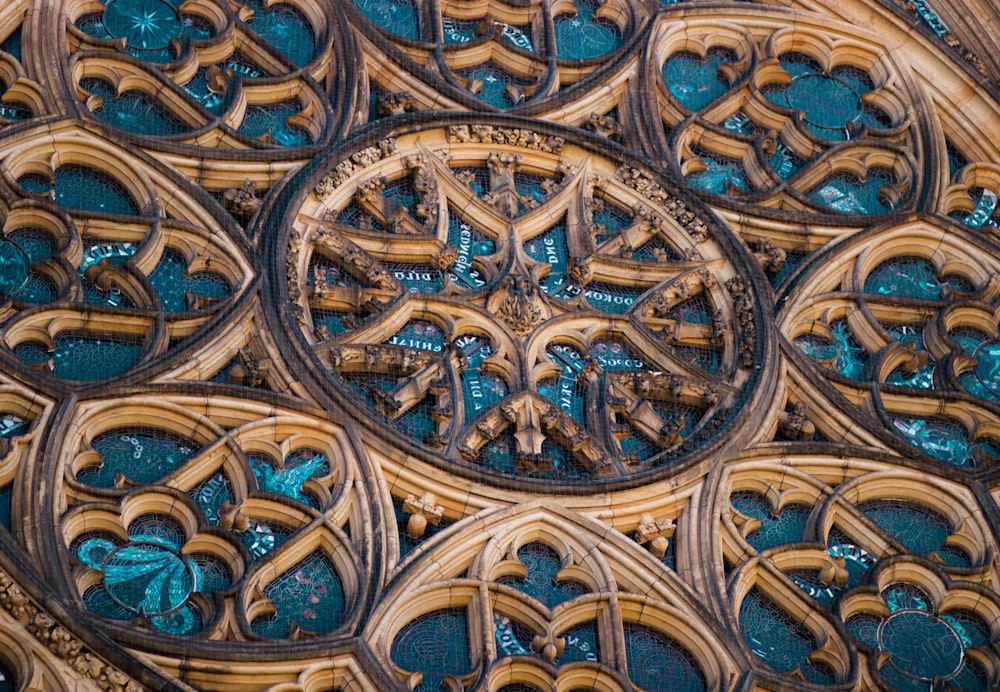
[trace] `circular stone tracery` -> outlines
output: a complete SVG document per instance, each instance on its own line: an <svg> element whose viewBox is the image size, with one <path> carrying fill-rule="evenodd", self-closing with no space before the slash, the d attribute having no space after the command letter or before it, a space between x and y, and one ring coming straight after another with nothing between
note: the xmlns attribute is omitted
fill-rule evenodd
<svg viewBox="0 0 1000 692"><path fill-rule="evenodd" d="M511 477L580 482L596 478L635 477L689 462L740 414L767 364L752 280L756 273L735 243L687 201L638 168L604 152L567 144L557 135L505 127L498 125L449 125L381 141L333 156L300 196L283 258L293 309L279 308L278 314L298 314L306 357L326 372L325 386L366 424L374 422L408 438L432 461L450 459L452 468L487 471Z"/></svg>

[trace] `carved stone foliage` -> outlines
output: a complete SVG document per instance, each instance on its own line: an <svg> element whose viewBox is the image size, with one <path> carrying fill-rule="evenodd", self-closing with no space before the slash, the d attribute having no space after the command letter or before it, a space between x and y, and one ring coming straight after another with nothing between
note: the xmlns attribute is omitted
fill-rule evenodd
<svg viewBox="0 0 1000 692"><path fill-rule="evenodd" d="M484 124L461 124L365 149L378 155L328 161L330 171L294 211L283 262L294 313L303 310L303 338L337 390L358 404L363 415L467 467L523 477L583 480L597 476L625 476L671 465L714 439L721 424L737 415L754 388L747 381L755 366L766 367L761 350L764 343L741 255L691 202L679 198L648 172L566 147L563 136ZM481 143L505 144L508 152L485 152Z"/></svg>

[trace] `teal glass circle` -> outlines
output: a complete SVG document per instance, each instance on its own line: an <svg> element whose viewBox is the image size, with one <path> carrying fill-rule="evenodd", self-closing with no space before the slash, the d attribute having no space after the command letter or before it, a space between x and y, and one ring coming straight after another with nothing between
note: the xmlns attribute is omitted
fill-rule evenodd
<svg viewBox="0 0 1000 692"><path fill-rule="evenodd" d="M188 559L160 543L146 542L134 542L108 553L103 566L105 589L111 598L122 607L131 612L148 616L164 615L175 611L183 605L196 588L197 581L194 566Z"/></svg>
<svg viewBox="0 0 1000 692"><path fill-rule="evenodd" d="M162 49L167 47L172 39L181 36L184 26L176 9L163 0L109 0L104 11L103 22L108 33L117 38L125 38L128 47L140 49Z"/></svg>
<svg viewBox="0 0 1000 692"><path fill-rule="evenodd" d="M17 245L11 241L3 240L0 244L0 299L19 293L28 283L30 276L30 259L26 252Z"/></svg>
<svg viewBox="0 0 1000 692"><path fill-rule="evenodd" d="M863 107L859 94L847 83L837 78L815 73L795 77L785 92L785 99L789 107L803 112L806 122L820 128L829 129L839 129L860 118L863 113Z"/></svg>
<svg viewBox="0 0 1000 692"><path fill-rule="evenodd" d="M959 673L964 663L964 647L961 637L950 624L938 617L925 611L913 609L903 609L895 612L880 625L877 636L879 649L890 654L889 664L907 678L920 682L931 682L936 679L950 679Z"/></svg>

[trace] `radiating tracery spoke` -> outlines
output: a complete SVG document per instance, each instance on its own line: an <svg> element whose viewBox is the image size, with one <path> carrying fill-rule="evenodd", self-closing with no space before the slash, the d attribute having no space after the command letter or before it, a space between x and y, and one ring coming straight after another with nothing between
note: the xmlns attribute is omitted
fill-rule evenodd
<svg viewBox="0 0 1000 692"><path fill-rule="evenodd" d="M578 480L605 475L627 475L669 464L710 433L707 422L736 405L756 341L748 288L714 244L708 246L708 227L683 204L631 173L558 158L546 138L524 132L526 148L476 155L453 167L428 148L399 154L397 141L372 147L372 157L389 163L357 175L334 195L340 201L302 211L304 247L293 239L289 254L294 274L291 291L308 303L311 347L339 387L410 438L464 464L511 475ZM451 157L466 142L493 132L451 127ZM541 153L552 158L551 172L527 162Z"/></svg>

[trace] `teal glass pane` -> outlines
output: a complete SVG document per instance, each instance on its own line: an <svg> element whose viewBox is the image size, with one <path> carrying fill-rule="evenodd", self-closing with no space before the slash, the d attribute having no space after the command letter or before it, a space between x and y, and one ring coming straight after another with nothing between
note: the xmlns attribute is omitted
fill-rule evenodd
<svg viewBox="0 0 1000 692"><path fill-rule="evenodd" d="M600 282L590 282L582 292L588 304L594 309L601 312L612 314L625 314L643 293L645 291L629 289L612 284ZM564 292L568 297L581 291L575 285L569 284Z"/></svg>
<svg viewBox="0 0 1000 692"><path fill-rule="evenodd" d="M157 629L166 633L176 635L187 635L196 633L202 630L204 626L203 616L190 603L186 603L176 610L170 613L149 618L150 623Z"/></svg>
<svg viewBox="0 0 1000 692"><path fill-rule="evenodd" d="M54 375L59 378L75 381L91 381L113 377L131 368L139 359L143 345L137 340L128 340L116 337L65 336L61 335L55 339L55 350L52 356Z"/></svg>
<svg viewBox="0 0 1000 692"><path fill-rule="evenodd" d="M936 680L951 678L958 673L963 664L964 645L957 632L945 621L927 612L910 610L893 613L882 625L879 631L879 649L889 653L888 666L884 666L879 670L883 677L888 679L886 667L901 674L905 679L916 682L922 682L926 685Z"/></svg>
<svg viewBox="0 0 1000 692"><path fill-rule="evenodd" d="M977 446L970 443L966 431L958 422L940 419L921 419L895 418L893 422L895 428L905 436L912 444L931 456L943 462L962 467L971 467L977 465L973 453Z"/></svg>
<svg viewBox="0 0 1000 692"><path fill-rule="evenodd" d="M969 611L956 610L941 614L941 619L945 621L960 635L964 648L984 646L990 642L991 638L989 627L985 621L978 615Z"/></svg>
<svg viewBox="0 0 1000 692"><path fill-rule="evenodd" d="M517 105L522 102L506 92L508 85L519 86L526 86L528 82L516 78L512 75L493 63L487 63L476 67L456 71L457 75L467 80L481 84L479 91L475 94L480 100L498 109L505 109Z"/></svg>
<svg viewBox="0 0 1000 692"><path fill-rule="evenodd" d="M162 615L179 608L196 588L196 578L193 565L189 559L158 543L133 542L128 545L117 548L108 554L102 567L105 587L110 597L122 607L136 614Z"/></svg>
<svg viewBox="0 0 1000 692"><path fill-rule="evenodd" d="M599 3L595 0L575 0L577 11L575 16L557 15L554 20L557 58L574 60L595 58L613 51L622 44L622 36L617 26L607 21L599 19L595 16Z"/></svg>
<svg viewBox="0 0 1000 692"><path fill-rule="evenodd" d="M101 455L103 462L99 468L88 468L78 473L78 479L91 486L106 488L113 487L116 475L120 474L138 483L148 483L158 480L180 466L194 453L196 447L192 442L169 433L130 429L112 430L95 438L90 446Z"/></svg>
<svg viewBox="0 0 1000 692"><path fill-rule="evenodd" d="M658 236L654 236L635 249L631 256L632 260L638 261L664 263L678 261L682 259L681 255L673 248L667 244Z"/></svg>
<svg viewBox="0 0 1000 692"><path fill-rule="evenodd" d="M530 647L534 634L529 628L518 622L500 614L494 614L493 623L494 634L497 650L497 657L502 658L510 656L529 656L534 654Z"/></svg>
<svg viewBox="0 0 1000 692"><path fill-rule="evenodd" d="M106 0L103 21L104 26L110 36L116 38L124 38L128 47L140 49L162 49L169 46L171 39L180 37L183 32L183 24L175 5L165 0Z"/></svg>
<svg viewBox="0 0 1000 692"><path fill-rule="evenodd" d="M740 608L739 621L741 633L754 654L770 667L779 672L787 672L799 668L808 681L820 684L835 682L829 672L809 661L808 657L817 647L812 637L803 626L771 600L755 589L745 597Z"/></svg>
<svg viewBox="0 0 1000 692"><path fill-rule="evenodd" d="M961 378L963 383L972 393L987 399L994 400L1000 397L1000 343L992 341L977 346L973 352L977 362L974 370L970 373L964 373L965 377Z"/></svg>
<svg viewBox="0 0 1000 692"><path fill-rule="evenodd" d="M181 120L158 104L150 97L140 91L131 91L118 95L111 85L99 79L85 79L80 81L80 87L101 98L102 105L94 111L94 115L103 122L112 127L136 134L155 136L168 136L180 134L186 129Z"/></svg>
<svg viewBox="0 0 1000 692"><path fill-rule="evenodd" d="M20 689L20 685L12 669L0 662L0 692L15 692Z"/></svg>
<svg viewBox="0 0 1000 692"><path fill-rule="evenodd" d="M905 298L915 298L929 300L938 300L942 298L942 285L937 278L935 269L928 261L917 257L902 257L885 262L874 269L865 280L864 291L870 293Z"/></svg>
<svg viewBox="0 0 1000 692"><path fill-rule="evenodd" d="M893 206L888 200L883 200L880 194L883 187L897 183L895 177L889 172L870 171L864 181L852 174L840 173L827 178L823 183L808 194L810 199L832 210L845 213L866 215L883 213L892 210Z"/></svg>
<svg viewBox="0 0 1000 692"><path fill-rule="evenodd" d="M212 91L208 86L207 77L207 70L204 68L198 70L193 78L182 87L191 97L212 114L217 116L222 113L224 104L224 94L219 92Z"/></svg>
<svg viewBox="0 0 1000 692"><path fill-rule="evenodd" d="M558 344L546 349L546 353L553 362L561 366L562 370L558 380L544 380L538 383L538 393L555 403L578 422L583 424L586 401L585 391L577 387L577 377L586 361L579 352L570 346Z"/></svg>
<svg viewBox="0 0 1000 692"><path fill-rule="evenodd" d="M218 525L220 520L219 513L223 504L227 502L233 503L234 499L230 482L222 473L216 473L209 477L195 488L189 494L201 509L209 523L213 525Z"/></svg>
<svg viewBox="0 0 1000 692"><path fill-rule="evenodd" d="M117 620L129 620L134 618L135 614L121 606L113 600L102 585L96 585L87 589L83 595L83 599L84 607L89 611L105 618Z"/></svg>
<svg viewBox="0 0 1000 692"><path fill-rule="evenodd" d="M273 104L248 105L243 121L239 128L240 133L252 138L263 138L276 144L288 147L305 146L313 143L312 138L308 132L289 123L288 119L301 111L298 101L287 101Z"/></svg>
<svg viewBox="0 0 1000 692"><path fill-rule="evenodd" d="M153 543L176 550L180 550L186 541L184 530L178 522L172 518L155 515L145 515L132 522L128 528L128 534L130 541L136 542Z"/></svg>
<svg viewBox="0 0 1000 692"><path fill-rule="evenodd" d="M849 634L856 640L874 649L878 649L878 629L882 621L882 618L867 614L859 614L851 617L845 622L845 626Z"/></svg>
<svg viewBox="0 0 1000 692"><path fill-rule="evenodd" d="M41 229L32 227L21 227L6 235L8 240L14 243L27 254L31 263L40 262L53 257L55 250L55 241L49 233Z"/></svg>
<svg viewBox="0 0 1000 692"><path fill-rule="evenodd" d="M254 15L248 23L253 30L297 66L304 67L315 57L315 40L311 27L303 14L288 3L274 4L269 7L261 0L247 0L245 4L254 9Z"/></svg>
<svg viewBox="0 0 1000 692"><path fill-rule="evenodd" d="M393 663L405 671L424 673L424 687L432 691L445 675L461 676L471 672L472 668L467 618L464 609L449 609L424 615L405 626L396 636L391 645L390 654Z"/></svg>
<svg viewBox="0 0 1000 692"><path fill-rule="evenodd" d="M482 368L483 362L495 352L489 341L481 337L466 335L456 339L454 344L465 356L467 365L461 371L462 394L465 406L465 417L468 422L480 412L491 407L504 398L508 392L506 382L498 375Z"/></svg>
<svg viewBox="0 0 1000 692"><path fill-rule="evenodd" d="M903 501L888 500L868 502L858 505L858 509L876 524L910 551L919 555L929 555L943 546L945 540L952 532L948 522L934 511L919 505Z"/></svg>
<svg viewBox="0 0 1000 692"><path fill-rule="evenodd" d="M647 369L644 362L619 340L607 339L594 341L590 351L591 358L608 371L637 370Z"/></svg>
<svg viewBox="0 0 1000 692"><path fill-rule="evenodd" d="M166 312L183 312L190 309L187 300L188 292L210 298L220 298L229 294L231 289L227 281L220 275L208 272L201 272L188 275L186 262L180 254L172 250L167 250L156 268L149 276L150 281L160 297Z"/></svg>
<svg viewBox="0 0 1000 692"><path fill-rule="evenodd" d="M566 230L564 222L560 222L542 234L526 242L523 247L525 252L533 259L539 262L549 264L551 268L541 288L549 295L564 297L563 293L570 284L564 280L565 273L568 263L568 252L566 240Z"/></svg>
<svg viewBox="0 0 1000 692"><path fill-rule="evenodd" d="M355 227L366 231L371 230L381 232L390 232L385 226L373 216L359 206L356 201L352 200L342 211L337 218L337 222L346 225Z"/></svg>
<svg viewBox="0 0 1000 692"><path fill-rule="evenodd" d="M950 682L954 689L964 692L984 692L994 687L987 684L987 676L984 671L980 670L975 661L967 657L962 668L959 672Z"/></svg>
<svg viewBox="0 0 1000 692"><path fill-rule="evenodd" d="M286 540L292 532L284 528L252 519L247 529L239 535L254 560L261 559Z"/></svg>
<svg viewBox="0 0 1000 692"><path fill-rule="evenodd" d="M408 0L353 0L354 3L365 16L379 27L399 37L414 40L419 40L420 36L417 10L414 4Z"/></svg>
<svg viewBox="0 0 1000 692"><path fill-rule="evenodd" d="M439 353L443 352L447 339L443 330L433 323L422 320L411 320L397 333L384 343L386 344L435 352Z"/></svg>
<svg viewBox="0 0 1000 692"><path fill-rule="evenodd" d="M265 587L264 596L273 602L277 612L271 616L255 620L252 624L253 631L262 636L277 639L287 638L297 627L307 632L318 633L332 632L340 625L345 606L345 599L342 584L333 565L327 557L316 552Z"/></svg>
<svg viewBox="0 0 1000 692"><path fill-rule="evenodd" d="M403 501L393 497L393 504L399 539L401 560L416 547L452 523L442 519L438 525L428 522L422 535L416 538L410 536L407 531L407 526L410 516L403 511Z"/></svg>
<svg viewBox="0 0 1000 692"><path fill-rule="evenodd" d="M29 279L25 287L18 295L18 299L22 300L28 303L38 305L52 302L56 297L56 287L50 280L45 277L37 276L33 274Z"/></svg>
<svg viewBox="0 0 1000 692"><path fill-rule="evenodd" d="M309 479L322 477L330 473L330 467L324 454L312 450L302 449L291 453L284 461L280 468L276 468L269 460L251 456L250 464L261 490L280 494L308 505L318 508L318 500L303 492L302 485Z"/></svg>
<svg viewBox="0 0 1000 692"><path fill-rule="evenodd" d="M476 30L481 22L474 20L465 21L456 19L449 17L442 17L443 38L445 44L465 43L470 42L476 38Z"/></svg>
<svg viewBox="0 0 1000 692"><path fill-rule="evenodd" d="M463 221L453 210L449 209L449 222L448 243L458 248L458 254L456 259L449 269L449 275L454 283L463 287L474 290L485 286L487 280L471 265L475 257L488 256L495 252L495 243L469 224Z"/></svg>
<svg viewBox="0 0 1000 692"><path fill-rule="evenodd" d="M518 194L525 198L529 198L540 203L548 196L549 192L547 187L554 183L553 179L545 176L519 172L515 172L513 175L514 184ZM524 211L528 208L523 201L519 203L519 210Z"/></svg>
<svg viewBox="0 0 1000 692"><path fill-rule="evenodd" d="M594 237L595 244L600 244L612 237L616 236L622 231L632 225L633 217L629 212L616 206L608 201L599 199L594 200L600 203L599 208L592 213L592 221L595 225L600 227L599 232Z"/></svg>
<svg viewBox="0 0 1000 692"><path fill-rule="evenodd" d="M882 592L881 596L891 612L916 610L930 612L930 601L926 594L914 585L903 583L898 583L889 586Z"/></svg>
<svg viewBox="0 0 1000 692"><path fill-rule="evenodd" d="M21 59L21 44L22 36L21 29L18 28L2 42L0 42L0 51L5 52L19 60Z"/></svg>
<svg viewBox="0 0 1000 692"><path fill-rule="evenodd" d="M830 362L838 373L851 379L860 379L869 355L857 341L844 321L838 321L831 324L832 341L828 342L813 335L804 335L796 338L795 343L807 356L819 361Z"/></svg>
<svg viewBox="0 0 1000 692"><path fill-rule="evenodd" d="M724 94L730 86L719 70L721 65L735 62L736 56L731 50L719 48L711 48L704 59L692 53L682 52L670 56L664 64L662 71L662 77L669 91L684 107L693 112L700 110Z"/></svg>
<svg viewBox="0 0 1000 692"><path fill-rule="evenodd" d="M403 284L410 293L431 294L439 292L443 285L443 273L438 269L429 265L394 263L386 263L386 269Z"/></svg>
<svg viewBox="0 0 1000 692"><path fill-rule="evenodd" d="M686 178L689 184L699 189L716 194L732 194L740 192L746 192L750 190L742 165L737 161L703 151L695 151L701 158L705 165L705 170L689 174Z"/></svg>
<svg viewBox="0 0 1000 692"><path fill-rule="evenodd" d="M627 622L624 626L625 648L628 665L629 677L635 685L644 690L669 690L677 692L693 692L707 690L705 678L693 656L674 639L652 628Z"/></svg>
<svg viewBox="0 0 1000 692"><path fill-rule="evenodd" d="M11 240L0 240L0 300L21 294L27 286L31 277L30 268L31 261L28 253Z"/></svg>
<svg viewBox="0 0 1000 692"><path fill-rule="evenodd" d="M786 180L802 169L806 162L782 143L778 143L775 147L775 150L768 160L770 167L780 179Z"/></svg>
<svg viewBox="0 0 1000 692"><path fill-rule="evenodd" d="M851 543L844 537L831 532L828 542L828 553L831 557L844 559L848 575L848 582L844 588L852 588L861 583L867 570L874 565L876 561L867 551Z"/></svg>
<svg viewBox="0 0 1000 692"><path fill-rule="evenodd" d="M812 570L792 570L785 572L791 581L826 610L829 611L839 595L842 593L843 589L834 584L826 584L819 577L819 572Z"/></svg>
<svg viewBox="0 0 1000 692"><path fill-rule="evenodd" d="M998 228L1000 224L997 219L998 211L998 195L991 190L982 188L973 188L968 191L975 204L973 211L968 213L957 211L952 212L950 216L970 227L979 228L983 227Z"/></svg>
<svg viewBox="0 0 1000 692"><path fill-rule="evenodd" d="M62 166L56 171L54 184L35 175L23 176L19 181L30 193L47 194L54 186L56 202L65 207L77 210L128 215L139 215L139 209L120 183L105 173L83 166L71 164Z"/></svg>
<svg viewBox="0 0 1000 692"><path fill-rule="evenodd" d="M600 661L600 650L596 623L591 622L575 626L566 631L561 635L564 641L564 650L558 661L560 665L578 661L589 661L596 662Z"/></svg>
<svg viewBox="0 0 1000 692"><path fill-rule="evenodd" d="M0 489L0 525L9 530L11 527L11 512L12 486L8 485Z"/></svg>
<svg viewBox="0 0 1000 692"><path fill-rule="evenodd" d="M760 521L760 529L748 536L747 540L754 549L761 551L781 545L800 541L810 508L802 505L790 505L782 509L780 514L773 514L768 500L760 494L749 491L741 491L732 494L729 499L732 506L744 515Z"/></svg>
<svg viewBox="0 0 1000 692"><path fill-rule="evenodd" d="M968 164L968 159L959 149L950 142L946 142L946 148L950 173L953 179L960 169Z"/></svg>
<svg viewBox="0 0 1000 692"><path fill-rule="evenodd" d="M498 579L497 583L510 586L528 595L544 604L547 608L552 608L566 601L589 592L586 586L574 581L556 581L556 575L562 568L562 562L555 550L541 543L534 542L523 546L517 552L517 556L527 571L527 577L505 576Z"/></svg>

